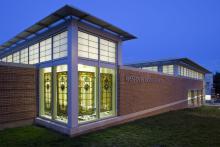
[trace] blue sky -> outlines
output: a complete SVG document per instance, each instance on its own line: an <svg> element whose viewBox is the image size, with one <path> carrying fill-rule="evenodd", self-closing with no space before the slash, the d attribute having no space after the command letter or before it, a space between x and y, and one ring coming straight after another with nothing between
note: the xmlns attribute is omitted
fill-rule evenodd
<svg viewBox="0 0 220 147"><path fill-rule="evenodd" d="M130 41L124 42L123 47L123 63L129 63L143 61L162 59L170 58L187 57L193 60L214 72L220 70L220 8L220 0L34 0L2 0L0 3L0 43L3 43L39 20L66 4L70 4L117 26L137 36L138 39Z"/></svg>

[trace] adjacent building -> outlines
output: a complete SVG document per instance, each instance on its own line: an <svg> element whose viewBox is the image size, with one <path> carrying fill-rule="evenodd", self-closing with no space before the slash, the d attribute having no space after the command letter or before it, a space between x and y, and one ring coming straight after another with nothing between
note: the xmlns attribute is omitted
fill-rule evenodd
<svg viewBox="0 0 220 147"><path fill-rule="evenodd" d="M157 72L168 74L176 76L185 77L189 78L196 79L204 80L205 76L206 73L210 73L210 71L209 71L203 67L191 60L187 58L177 58L175 59L168 59L155 61L141 62L142 63L127 64L127 66L129 66L142 69L145 70Z"/></svg>

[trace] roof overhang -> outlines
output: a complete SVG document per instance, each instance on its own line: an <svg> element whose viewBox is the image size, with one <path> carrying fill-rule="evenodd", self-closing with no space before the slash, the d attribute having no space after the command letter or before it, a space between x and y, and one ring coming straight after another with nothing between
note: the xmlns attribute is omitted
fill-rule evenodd
<svg viewBox="0 0 220 147"><path fill-rule="evenodd" d="M69 16L73 16L77 18L79 22L80 21L86 21L100 27L101 28L118 35L123 41L134 39L136 38L135 36L113 25L91 15L90 14L73 7L68 5L66 5L64 6L48 16L23 31L8 41L0 45L0 50L7 48L9 48L15 44L16 44L19 42L24 40L30 36L37 33L42 30L49 27L51 25L62 19L64 19Z"/></svg>

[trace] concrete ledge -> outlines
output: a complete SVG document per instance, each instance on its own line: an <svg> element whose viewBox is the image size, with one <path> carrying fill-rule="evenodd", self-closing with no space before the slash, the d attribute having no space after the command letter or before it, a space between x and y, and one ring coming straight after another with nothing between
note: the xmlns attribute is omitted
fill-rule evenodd
<svg viewBox="0 0 220 147"><path fill-rule="evenodd" d="M25 126L30 125L34 123L34 119L28 119L30 120L25 120L17 121L6 123L0 124L0 130L3 130L8 128L12 128Z"/></svg>
<svg viewBox="0 0 220 147"><path fill-rule="evenodd" d="M28 68L35 68L35 66L30 64L14 63L10 62L1 62L0 60L0 66L7 66L11 67L9 66L15 67Z"/></svg>
<svg viewBox="0 0 220 147"><path fill-rule="evenodd" d="M43 126L47 128L52 129L59 132L63 134L69 134L70 130L67 126L60 124L57 123L49 120L46 120L38 117L35 119L35 123L39 125Z"/></svg>

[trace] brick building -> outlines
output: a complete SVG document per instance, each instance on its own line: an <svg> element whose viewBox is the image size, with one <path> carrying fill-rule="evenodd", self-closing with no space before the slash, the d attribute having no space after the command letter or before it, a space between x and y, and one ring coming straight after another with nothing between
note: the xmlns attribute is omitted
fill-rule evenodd
<svg viewBox="0 0 220 147"><path fill-rule="evenodd" d="M131 40L137 37L113 25L75 8L71 6L66 5L22 32L7 42L0 46L0 92L0 123L2 128L22 124L33 122L72 136L80 134L133 120L139 118L171 110L185 108L189 106L201 106L203 99L203 92L204 88L203 81L204 74L209 71L203 68L200 76L201 78L194 78L178 77L168 73L163 74L130 67L123 66L121 62L121 53L123 41ZM192 90L196 91L192 94L188 92Z"/></svg>

